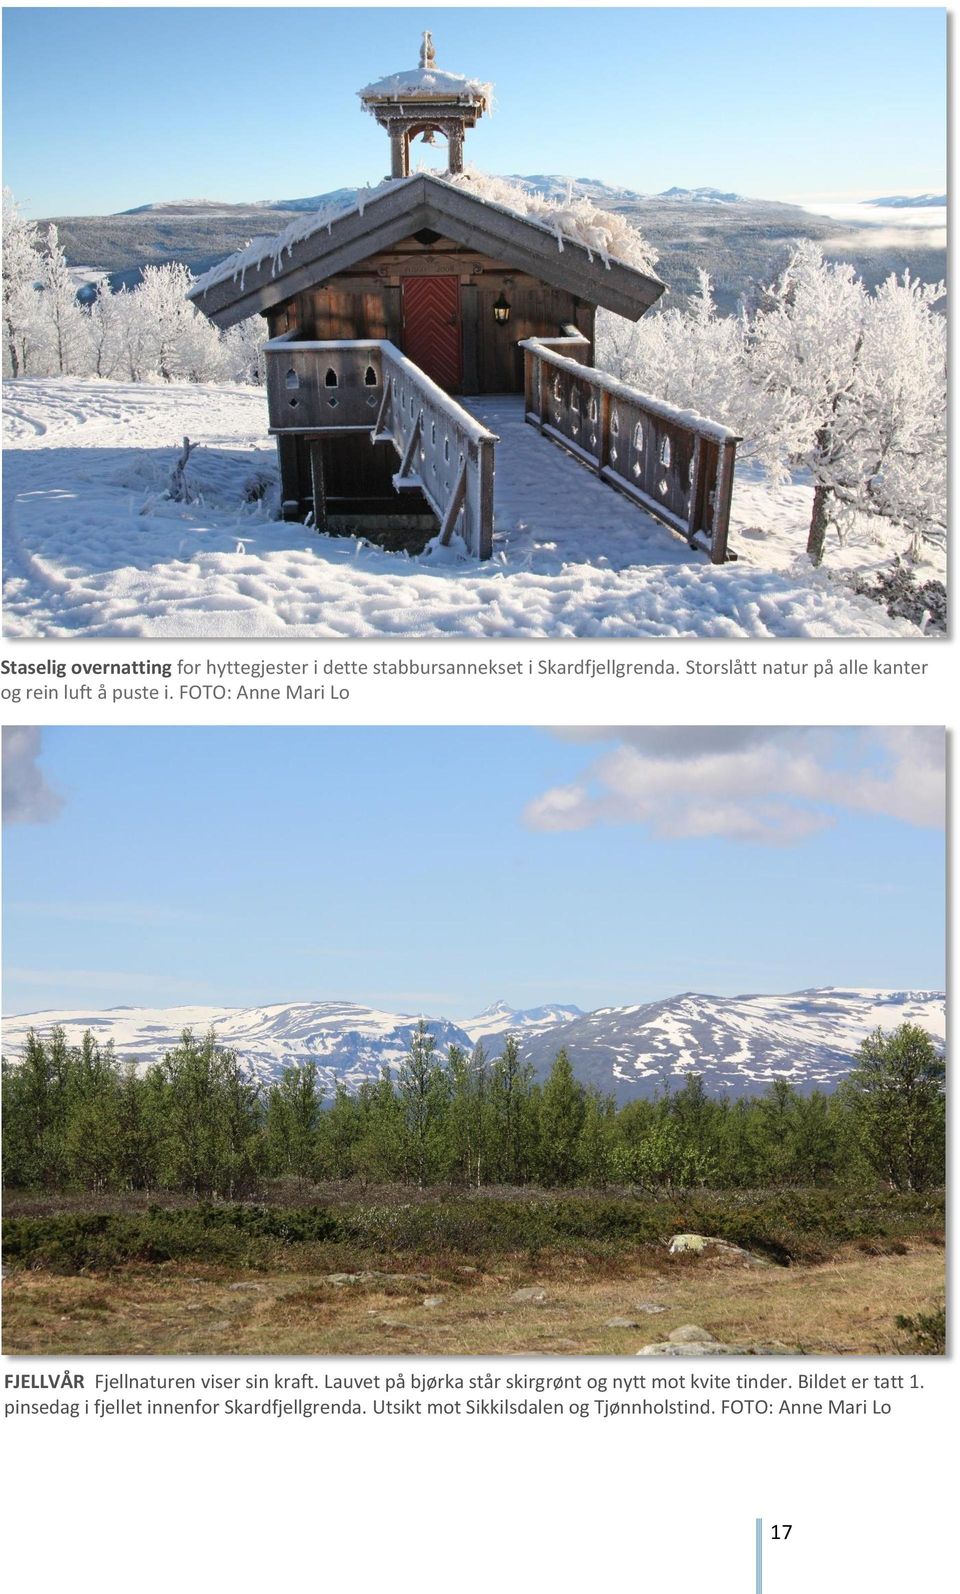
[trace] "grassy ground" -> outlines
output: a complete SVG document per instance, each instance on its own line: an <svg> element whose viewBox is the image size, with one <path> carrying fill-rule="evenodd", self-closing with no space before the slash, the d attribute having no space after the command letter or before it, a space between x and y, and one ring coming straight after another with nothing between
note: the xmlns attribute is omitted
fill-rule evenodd
<svg viewBox="0 0 960 1594"><path fill-rule="evenodd" d="M895 1318L930 1311L943 1296L942 1197L830 1191L697 1192L637 1197L626 1192L426 1191L325 1188L309 1192L267 1191L260 1202L208 1207L177 1199L159 1203L127 1196L93 1199L56 1193L11 1196L6 1204L3 1350L15 1354L630 1354L684 1323L696 1323L726 1344L747 1348L766 1346L804 1354L880 1354L913 1349ZM665 1243L673 1232L714 1234L754 1252L759 1265L731 1252L670 1256ZM613 1318L631 1319L632 1327L608 1327Z"/></svg>
<svg viewBox="0 0 960 1594"><path fill-rule="evenodd" d="M873 1257L847 1246L830 1262L807 1266L758 1268L692 1259L589 1267L570 1257L543 1258L535 1271L517 1261L490 1272L457 1271L445 1263L435 1271L372 1276L349 1283L334 1283L318 1273L266 1272L181 1263L124 1267L106 1274L59 1276L42 1270L15 1272L5 1281L4 1352L16 1354L397 1354L440 1355L550 1353L627 1355L684 1323L695 1322L726 1344L775 1344L805 1354L882 1354L908 1347L894 1325L896 1316L924 1310L943 1291L943 1253L928 1246ZM514 1300L515 1290L539 1286L544 1300ZM608 1328L606 1323L617 1316L638 1321L638 1328ZM650 1305L664 1308L653 1315L641 1309Z"/></svg>

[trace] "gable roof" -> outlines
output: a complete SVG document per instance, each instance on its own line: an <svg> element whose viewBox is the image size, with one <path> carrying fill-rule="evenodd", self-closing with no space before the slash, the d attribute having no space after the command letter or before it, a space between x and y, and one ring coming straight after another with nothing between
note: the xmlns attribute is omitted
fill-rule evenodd
<svg viewBox="0 0 960 1594"><path fill-rule="evenodd" d="M390 247L426 227L457 243L503 261L558 289L570 291L587 301L636 321L665 290L661 280L609 255L606 262L585 245L538 221L427 172L388 183L341 214L305 217L275 239L259 239L200 278L188 295L217 326L224 327L265 311Z"/></svg>

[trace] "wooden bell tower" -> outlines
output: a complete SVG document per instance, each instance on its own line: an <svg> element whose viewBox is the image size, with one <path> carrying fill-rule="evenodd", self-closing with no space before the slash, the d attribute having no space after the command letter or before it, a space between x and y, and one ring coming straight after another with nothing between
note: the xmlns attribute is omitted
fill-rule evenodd
<svg viewBox="0 0 960 1594"><path fill-rule="evenodd" d="M446 139L448 146L448 171L452 174L463 172L464 131L474 126L491 103L492 85L438 69L431 32L423 33L418 70L385 77L359 92L363 105L388 132L391 148L391 179L405 178L411 175L410 145L418 136L431 145L437 132Z"/></svg>

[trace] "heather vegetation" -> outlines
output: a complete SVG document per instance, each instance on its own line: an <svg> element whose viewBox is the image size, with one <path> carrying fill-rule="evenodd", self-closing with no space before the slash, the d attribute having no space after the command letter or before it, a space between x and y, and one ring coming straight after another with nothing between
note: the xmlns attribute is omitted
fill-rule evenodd
<svg viewBox="0 0 960 1594"><path fill-rule="evenodd" d="M4 1223L4 1260L9 1267L42 1267L64 1274L134 1265L193 1262L266 1272L382 1269L387 1258L393 1270L456 1268L465 1263L488 1270L514 1257L541 1268L571 1258L594 1273L663 1254L663 1237L676 1232L705 1232L777 1266L824 1263L845 1246L869 1256L904 1255L910 1243L943 1244L944 1205L941 1192L907 1195L879 1190L856 1193L820 1190L647 1193L497 1189L489 1193L434 1188L423 1201L397 1186L358 1191L326 1185L295 1191L267 1185L259 1201L179 1204L160 1199L138 1209L127 1197L95 1203L113 1210L45 1210L56 1202L33 1201L25 1213L15 1197Z"/></svg>

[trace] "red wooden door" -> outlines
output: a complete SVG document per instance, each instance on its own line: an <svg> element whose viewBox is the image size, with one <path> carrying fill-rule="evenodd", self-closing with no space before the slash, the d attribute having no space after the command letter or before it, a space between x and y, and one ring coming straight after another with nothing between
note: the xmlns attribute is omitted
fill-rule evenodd
<svg viewBox="0 0 960 1594"><path fill-rule="evenodd" d="M461 335L459 278L452 276L402 278L402 296L404 353L446 392L457 393L461 385Z"/></svg>

